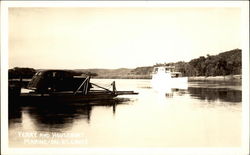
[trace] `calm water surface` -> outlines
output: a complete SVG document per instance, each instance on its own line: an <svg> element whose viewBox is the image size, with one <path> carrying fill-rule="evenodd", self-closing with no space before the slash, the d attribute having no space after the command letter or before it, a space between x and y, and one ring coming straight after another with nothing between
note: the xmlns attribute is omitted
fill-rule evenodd
<svg viewBox="0 0 250 155"><path fill-rule="evenodd" d="M133 90L140 93L139 95L125 96L120 100L111 102L104 101L98 106L91 106L80 103L56 105L56 106L47 105L27 106L9 106L9 146L12 147L237 147L241 145L241 113L242 93L240 84L230 83L221 83L189 82L187 89L172 89L166 93L160 92L155 90L150 87L150 80L116 80L117 90ZM114 80L100 79L93 79L92 82L106 86Z"/></svg>

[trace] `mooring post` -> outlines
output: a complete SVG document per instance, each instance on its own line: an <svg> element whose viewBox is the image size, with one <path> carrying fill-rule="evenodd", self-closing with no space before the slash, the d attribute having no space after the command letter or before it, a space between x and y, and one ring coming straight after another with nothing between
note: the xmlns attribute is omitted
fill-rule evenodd
<svg viewBox="0 0 250 155"><path fill-rule="evenodd" d="M117 92L116 91L115 81L114 80L112 84L113 88L113 93Z"/></svg>

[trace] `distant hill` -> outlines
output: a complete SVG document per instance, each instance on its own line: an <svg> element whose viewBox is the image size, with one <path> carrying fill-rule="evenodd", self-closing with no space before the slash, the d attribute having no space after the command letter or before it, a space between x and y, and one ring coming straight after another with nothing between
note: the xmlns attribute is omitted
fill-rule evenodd
<svg viewBox="0 0 250 155"><path fill-rule="evenodd" d="M120 69L76 69L75 71L84 73L89 74L89 73L94 74L92 73L97 74L93 77L100 78L128 78L132 70L133 69L122 68L118 68Z"/></svg>
<svg viewBox="0 0 250 155"><path fill-rule="evenodd" d="M201 56L198 58L192 59L191 61L187 62L181 61L173 63L157 63L156 65L148 67L138 67L131 71L131 73L138 75L148 75L149 77L151 70L152 72L153 67L160 66L175 66L176 71L183 72L181 73L185 76L217 76L234 75L241 74L242 72L242 50L240 49L236 49L224 52L223 52L217 55L213 55Z"/></svg>
<svg viewBox="0 0 250 155"><path fill-rule="evenodd" d="M220 53L217 55L213 55L201 56L198 58L192 59L191 61L187 62L182 61L170 63L156 63L158 64L152 66L138 67L134 69L128 69L124 68L109 70L111 69L100 69L80 70L85 72L87 71L91 72L96 73L98 74L97 78L150 78L150 75L153 69L153 67L160 66L175 66L176 71L183 72L181 73L185 76L217 76L234 75L241 74L242 70L242 61L241 63L242 55L242 50L240 49L236 49L232 50Z"/></svg>
<svg viewBox="0 0 250 155"><path fill-rule="evenodd" d="M85 73L83 74L93 75L92 77L96 78L100 78L117 79L146 79L150 78L150 71L148 71L143 74L138 74L136 73L136 69L120 68L118 69L77 69L74 71ZM145 70L144 68L143 70Z"/></svg>
<svg viewBox="0 0 250 155"><path fill-rule="evenodd" d="M217 55L213 55L201 56L198 58L192 59L191 61L187 62L182 61L169 63L157 63L156 65L139 67L132 69L125 68L113 69L76 69L75 71L83 73L90 75L95 78L110 78L117 79L115 78L138 79L147 79L151 78L151 74L153 67L165 65L163 66L175 66L176 71L182 72L183 76L218 76L233 75L237 75L241 74L242 70L242 51L243 50L239 49L232 50L220 53ZM32 77L36 71L32 68L20 68L16 67L9 70L9 77L16 78L20 76L24 77Z"/></svg>

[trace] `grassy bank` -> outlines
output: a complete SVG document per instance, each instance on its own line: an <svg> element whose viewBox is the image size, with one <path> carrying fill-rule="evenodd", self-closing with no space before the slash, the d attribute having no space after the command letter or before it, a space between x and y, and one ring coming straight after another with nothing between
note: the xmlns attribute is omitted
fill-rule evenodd
<svg viewBox="0 0 250 155"><path fill-rule="evenodd" d="M95 77L92 78L99 79L151 79L151 76L149 75L111 75L113 76L105 75L107 76L103 75L99 75Z"/></svg>
<svg viewBox="0 0 250 155"><path fill-rule="evenodd" d="M207 76L209 77L204 76L190 77L188 77L188 80L191 81L239 81L239 83L242 79L242 75L228 75L224 76Z"/></svg>
<svg viewBox="0 0 250 155"><path fill-rule="evenodd" d="M243 75L228 75L224 76L206 76L208 77L204 76L188 77L188 81L228 81L241 82L242 76ZM100 76L92 77L95 79L149 79L153 78L149 75L115 75L113 76Z"/></svg>

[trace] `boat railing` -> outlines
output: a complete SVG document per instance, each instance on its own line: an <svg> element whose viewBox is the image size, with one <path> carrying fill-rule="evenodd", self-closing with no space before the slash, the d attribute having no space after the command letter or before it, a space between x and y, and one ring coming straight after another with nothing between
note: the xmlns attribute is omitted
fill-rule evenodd
<svg viewBox="0 0 250 155"><path fill-rule="evenodd" d="M82 92L85 96L88 92L88 90L90 78L88 75L85 79L80 85L77 89L78 90L74 91L74 95L77 94L77 93L82 87Z"/></svg>
<svg viewBox="0 0 250 155"><path fill-rule="evenodd" d="M90 83L90 76L87 76L85 79L73 93L74 93L75 96L81 89L82 94L85 95L89 92L90 85L93 86L95 86L107 92L114 94L116 94L117 90L116 89L115 81L114 80L111 84L112 88L112 90L109 89L98 85L93 83Z"/></svg>
<svg viewBox="0 0 250 155"><path fill-rule="evenodd" d="M90 83L93 85L106 91L113 94L116 94L117 90L116 89L115 81L114 80L111 84L112 86L112 90L110 90L108 89L93 83Z"/></svg>

